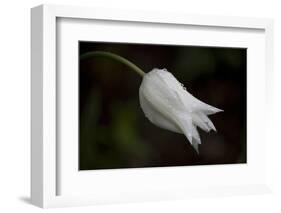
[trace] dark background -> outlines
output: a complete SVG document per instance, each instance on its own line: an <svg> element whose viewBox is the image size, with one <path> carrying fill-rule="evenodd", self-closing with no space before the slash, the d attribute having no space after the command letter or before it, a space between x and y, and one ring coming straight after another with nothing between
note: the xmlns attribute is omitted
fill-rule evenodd
<svg viewBox="0 0 281 213"><path fill-rule="evenodd" d="M145 116L140 107L139 100L139 88L142 78L124 65L110 59L99 57L80 61L79 72L79 170L148 167L220 164L246 163L246 49L232 48L157 45L114 43L79 42L79 54L97 50L113 52L129 60L147 72L155 68L166 68L186 87L189 92L202 101L225 111L209 116L217 129L217 133L213 131L209 133L199 130L202 143L199 147L199 156L183 134L179 134L162 129L152 124Z"/></svg>

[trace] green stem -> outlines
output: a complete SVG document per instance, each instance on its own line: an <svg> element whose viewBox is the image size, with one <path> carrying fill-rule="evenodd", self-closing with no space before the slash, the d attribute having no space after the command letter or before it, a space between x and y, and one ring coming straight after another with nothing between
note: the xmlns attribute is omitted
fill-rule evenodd
<svg viewBox="0 0 281 213"><path fill-rule="evenodd" d="M86 53L85 53L80 56L80 60L85 60L94 57L106 57L114 60L123 64L127 66L137 73L141 76L143 77L146 73L141 69L137 66L128 60L120 56L113 53L102 51L94 51Z"/></svg>

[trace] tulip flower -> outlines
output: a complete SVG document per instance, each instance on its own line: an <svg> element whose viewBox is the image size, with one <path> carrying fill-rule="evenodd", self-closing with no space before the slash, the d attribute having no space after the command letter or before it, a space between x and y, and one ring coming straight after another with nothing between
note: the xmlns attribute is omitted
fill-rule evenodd
<svg viewBox="0 0 281 213"><path fill-rule="evenodd" d="M222 111L224 111L207 104L199 100L189 93L183 85L169 72L165 69L158 69L156 68L147 73L144 72L133 63L122 57L112 53L100 51L95 51L93 52L87 53L81 56L80 59L86 59L95 56L107 57L122 63L129 67L138 74L143 77L139 90L139 95L140 105L145 115L151 123L161 128L174 132L184 134L197 153L199 153L198 145L202 143L197 129L198 127L207 132L212 130L217 131L211 120L207 116Z"/></svg>
<svg viewBox="0 0 281 213"><path fill-rule="evenodd" d="M165 69L154 69L145 75L144 76L139 91L140 104L143 111L146 116L150 121L152 123L161 128L175 132L184 134L194 148L198 153L198 144L201 144L201 140L197 130L197 126L207 132L211 130L217 131L215 127L207 115L208 115L223 111L204 103L191 95L173 75Z"/></svg>

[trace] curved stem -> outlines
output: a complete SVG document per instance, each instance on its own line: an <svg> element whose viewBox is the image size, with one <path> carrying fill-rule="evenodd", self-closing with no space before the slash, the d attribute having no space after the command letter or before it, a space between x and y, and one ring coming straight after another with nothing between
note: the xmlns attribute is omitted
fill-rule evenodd
<svg viewBox="0 0 281 213"><path fill-rule="evenodd" d="M121 63L127 66L137 73L141 76L143 77L146 73L141 69L137 66L128 60L116 54L108 52L102 51L94 51L86 53L85 53L80 56L80 60L85 60L94 57L106 57L112 59Z"/></svg>

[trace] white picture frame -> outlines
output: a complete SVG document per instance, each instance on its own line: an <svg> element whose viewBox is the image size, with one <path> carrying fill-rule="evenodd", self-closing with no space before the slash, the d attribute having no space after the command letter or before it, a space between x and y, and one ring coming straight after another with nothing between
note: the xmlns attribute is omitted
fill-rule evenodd
<svg viewBox="0 0 281 213"><path fill-rule="evenodd" d="M31 178L31 199L32 203L43 208L82 205L89 205L99 203L134 202L148 200L160 200L215 195L224 195L262 193L270 191L270 161L266 160L267 153L264 147L269 147L270 139L267 131L270 127L270 116L265 113L273 107L271 98L273 71L273 21L269 19L205 16L199 15L156 13L144 11L129 11L68 6L42 5L31 9L32 73L32 105ZM250 85L249 107L252 107L247 128L258 129L261 138L256 146L250 146L249 157L254 162L241 165L212 167L204 166L199 169L190 167L172 168L161 168L137 169L100 173L100 178L93 179L92 174L85 174L79 179L75 179L72 173L73 169L66 172L68 178L61 178L60 173L64 172L65 160L59 156L64 146L58 146L57 142L58 138L57 126L58 114L58 98L62 98L57 94L60 81L57 77L58 63L58 52L59 46L58 39L59 23L63 20L90 20L109 21L116 23L137 23L150 24L165 28L168 32L170 28L178 26L195 26L203 30L208 29L215 31L231 32L246 31L250 34L235 43L235 33L226 39L221 38L221 45L244 46L251 45L252 51L260 59L254 64L250 56L250 70L258 70L256 80L250 80L254 77L249 75ZM102 182L107 175L118 180L124 190L110 183L108 190ZM255 126L257 122L253 115L260 110L264 112L262 117L257 119L263 123L263 128ZM165 178L156 186L147 186L148 181L157 181L152 178L161 176ZM209 175L210 179L217 179L224 176L227 181L221 180L212 182L200 177L206 177L206 170L215 175ZM87 189L80 182L91 180L98 182ZM201 45L218 45L207 39ZM236 179L225 176L226 171L230 174L238 174ZM71 33L70 38L79 39L80 34ZM172 183L175 175L183 177L177 180L178 184ZM97 194L89 194L85 191L97 189ZM259 99L251 96L257 91L260 95ZM60 187L64 183L65 193L60 193ZM136 179L140 183L133 182L129 183L126 179ZM251 36L253 31L259 33L257 37ZM192 188L189 180L185 182L187 177L192 178ZM63 154L69 157L73 153ZM76 157L70 158L75 163ZM124 187L125 182L128 182L128 187ZM153 37L149 42L153 43ZM80 193L71 193L73 191Z"/></svg>

